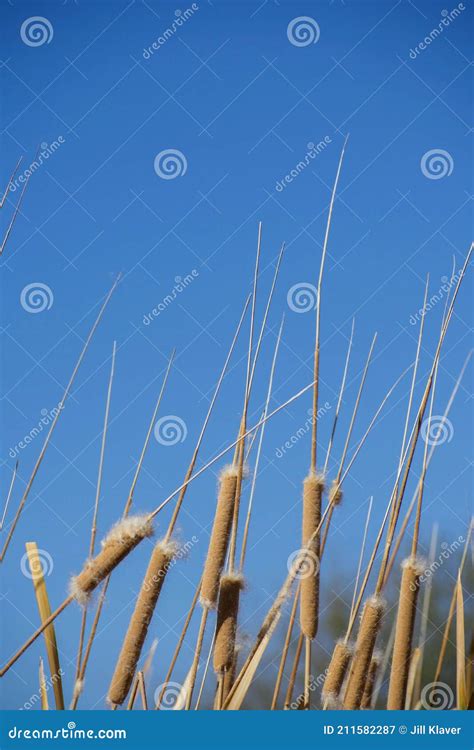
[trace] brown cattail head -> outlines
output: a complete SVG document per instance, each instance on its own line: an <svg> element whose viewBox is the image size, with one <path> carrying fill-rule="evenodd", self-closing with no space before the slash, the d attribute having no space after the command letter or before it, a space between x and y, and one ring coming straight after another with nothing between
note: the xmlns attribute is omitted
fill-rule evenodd
<svg viewBox="0 0 474 750"><path fill-rule="evenodd" d="M339 484L337 481L334 481L329 491L329 503L335 506L339 505L343 498L343 494Z"/></svg>
<svg viewBox="0 0 474 750"><path fill-rule="evenodd" d="M368 710L372 708L372 698L375 681L381 661L381 654L379 651L375 651L372 657L367 677L361 702L361 709Z"/></svg>
<svg viewBox="0 0 474 750"><path fill-rule="evenodd" d="M311 474L304 480L303 491L303 509L302 542L303 548L308 547L300 576L300 624L302 633L308 638L313 639L316 635L318 624L319 596L319 575L320 535L319 531L313 539L312 538L321 521L321 514L322 496L324 489L323 477L316 474Z"/></svg>
<svg viewBox="0 0 474 750"><path fill-rule="evenodd" d="M327 672L322 692L322 698L323 702L339 699L339 695L353 651L352 645L346 644L343 640L339 640L335 646Z"/></svg>
<svg viewBox="0 0 474 750"><path fill-rule="evenodd" d="M231 670L234 660L235 645L240 593L244 585L243 575L229 574L221 577L218 606L216 632L213 659L215 673L220 673Z"/></svg>
<svg viewBox="0 0 474 750"><path fill-rule="evenodd" d="M405 706L405 701L410 663L413 634L416 611L416 605L419 587L419 580L424 568L423 562L416 557L410 557L402 563L402 575L399 596L399 604L396 623L395 636L387 704L387 708L391 710L403 710Z"/></svg>
<svg viewBox="0 0 474 750"><path fill-rule="evenodd" d="M358 710L360 706L365 686L366 678L369 668L376 640L381 624L385 607L385 601L380 596L373 596L365 602L362 615L353 658L344 698L344 709L349 710Z"/></svg>
<svg viewBox="0 0 474 750"><path fill-rule="evenodd" d="M154 548L128 628L115 669L108 692L108 702L113 705L121 705L129 692L157 601L171 562L177 550L177 544L170 542L159 541Z"/></svg>
<svg viewBox="0 0 474 750"><path fill-rule="evenodd" d="M153 535L153 528L152 523L148 516L141 515L128 517L116 523L101 543L102 548L98 555L86 562L81 573L71 579L70 586L70 592L78 603L85 605L93 591L108 574L145 538Z"/></svg>
<svg viewBox="0 0 474 750"><path fill-rule="evenodd" d="M231 530L238 475L238 469L233 466L229 466L221 474L219 491L215 516L209 544L208 552L204 568L201 588L200 601L204 608L215 608L217 601L220 577L224 566Z"/></svg>

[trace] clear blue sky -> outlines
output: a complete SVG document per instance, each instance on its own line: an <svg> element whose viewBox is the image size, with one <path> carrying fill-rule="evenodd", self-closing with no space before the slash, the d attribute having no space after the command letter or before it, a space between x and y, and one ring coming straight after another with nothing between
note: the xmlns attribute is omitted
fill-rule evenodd
<svg viewBox="0 0 474 750"><path fill-rule="evenodd" d="M352 318L356 317L354 351L329 475L333 477L370 340L378 330L378 341L351 447L359 440L386 390L414 357L419 323L412 318L421 306L426 275L430 272L430 294L438 293L454 262L459 269L471 241L472 147L469 58L473 16L471 3L422 50L418 46L442 21L443 2L392 0L373 2L201 2L153 54L142 54L172 26L177 5L167 2L39 2L3 3L1 14L1 191L20 155L26 169L40 143L60 144L34 174L2 260L2 406L1 485L4 498L15 462L12 451L59 400L99 304L119 271L124 276L83 364L2 568L2 660L29 635L38 620L31 582L20 572L25 540L34 540L53 562L47 584L53 607L64 598L70 574L79 570L87 553L112 342L117 340L117 360L99 520L100 535L120 516L170 350L178 348L160 416L177 415L186 424L187 439L171 447L152 439L136 494L136 510L151 510L181 481L252 278L258 221L264 222L258 318L260 322L280 243L288 243L255 383L251 422L261 413L275 338L282 312L287 316L271 406L276 406L312 380L313 314L293 311L287 293L295 285L316 283L331 186L345 135L350 134L335 210L322 301L321 403L331 404L320 426L320 456L327 447ZM286 559L299 545L301 483L309 463L309 433L279 459L277 449L306 423L310 394L269 423L264 442L247 563L248 584L242 618L242 634L254 635L286 571ZM324 565L348 598L369 496L375 496L371 538L383 513L397 460L409 385L407 377L393 396L348 479ZM433 522L440 523L439 544L464 535L470 514L472 442L469 368L450 415L450 439L437 449L428 476L421 545L425 550ZM177 533L182 542L198 536L189 558L171 572L149 636L160 638L150 689L160 683L202 564L214 508L217 466L190 488ZM150 549L144 544L113 578L81 706L100 708ZM441 415L472 342L472 276L466 278L442 356L434 412ZM245 332L201 450L202 461L236 436L245 370ZM36 669L45 646L39 641L1 683L2 706L19 708L36 689ZM73 606L56 623L67 697L71 690L80 616ZM428 312L416 396L419 400L435 347L445 298ZM41 435L18 452L19 476L7 519L8 526L42 444ZM171 148L180 151L181 176L165 180L154 170L155 156ZM289 39L288 24L299 16L310 16L315 43L298 46ZM44 43L33 47L21 38L22 23L33 16L43 16ZM172 292L177 279L194 273L193 281L146 326L143 319ZM29 313L26 286L46 284L47 310ZM275 187L307 156L308 142L327 144L282 190ZM16 190L0 213L3 236L20 193ZM323 591L322 607L330 606L335 592L329 583ZM163 513L157 534L170 517Z"/></svg>

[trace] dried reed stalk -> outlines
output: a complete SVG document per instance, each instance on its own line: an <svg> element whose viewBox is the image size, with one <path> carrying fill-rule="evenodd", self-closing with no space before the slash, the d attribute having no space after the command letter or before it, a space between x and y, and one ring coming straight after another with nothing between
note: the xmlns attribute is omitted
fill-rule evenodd
<svg viewBox="0 0 474 750"><path fill-rule="evenodd" d="M40 656L39 665L39 681L41 704L41 710L49 710L49 704L47 692L47 687L43 660Z"/></svg>
<svg viewBox="0 0 474 750"><path fill-rule="evenodd" d="M11 479L2 517L0 523L0 531L2 531L4 523L6 517L14 486L17 475L19 462L18 463L18 459L15 464L14 470L12 474L12 479Z"/></svg>
<svg viewBox="0 0 474 750"><path fill-rule="evenodd" d="M466 660L465 637L464 608L464 602L460 571L458 571L456 598L456 702L458 710L466 710L468 707L470 696L467 695L466 678Z"/></svg>
<svg viewBox="0 0 474 750"><path fill-rule="evenodd" d="M27 542L25 546L28 558L38 609L42 623L48 620L51 614L50 604L45 581L43 567L36 542ZM56 636L54 625L50 624L44 631L44 636L50 672L52 678L56 709L59 710L64 710L64 701L62 685L62 672L60 665Z"/></svg>
<svg viewBox="0 0 474 750"><path fill-rule="evenodd" d="M447 620L446 621L444 630L436 668L433 680L433 682L438 682L440 678L449 637L449 633L454 615L456 605L457 587L457 581L454 586ZM474 519L471 519L466 537L466 540L459 568L460 573L462 574L470 544L473 527L474 523Z"/></svg>
<svg viewBox="0 0 474 750"><path fill-rule="evenodd" d="M355 646L354 653L344 698L343 705L346 710L354 710L359 709L363 695L366 678L372 657L375 643L380 627L384 610L384 602L380 597L372 596L364 605L361 622L357 639Z"/></svg>
<svg viewBox="0 0 474 750"><path fill-rule="evenodd" d="M96 491L89 546L89 557L92 558L95 551L95 542L97 530L97 521L102 482L104 460L109 418L112 388L115 368L116 347L116 343L114 340L112 349L111 366L107 391L105 411L102 436L98 472L96 486ZM83 648L87 617L87 608L83 608L76 662L76 668L75 683L79 680L81 665Z"/></svg>
<svg viewBox="0 0 474 750"><path fill-rule="evenodd" d="M271 706L271 710L275 710L277 703L285 666L294 626L299 599L300 588L299 583L295 592L286 635L281 657L280 660L278 672L273 694Z"/></svg>

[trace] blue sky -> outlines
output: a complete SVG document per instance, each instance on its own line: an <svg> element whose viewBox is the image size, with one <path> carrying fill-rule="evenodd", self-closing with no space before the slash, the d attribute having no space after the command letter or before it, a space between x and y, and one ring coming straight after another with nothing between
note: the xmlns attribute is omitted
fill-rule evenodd
<svg viewBox="0 0 474 750"><path fill-rule="evenodd" d="M320 455L325 455L352 319L356 318L354 348L330 473L334 477L365 357L375 330L379 336L352 444L359 440L386 391L414 357L425 278L430 273L430 293L440 296L428 314L416 393L419 400L436 343L444 305L443 278L461 266L471 240L472 144L469 56L472 21L471 3L421 50L419 45L445 19L443 2L200 2L178 27L175 4L164 2L14 2L2 7L1 183L4 187L19 156L24 157L20 172L31 164L40 143L49 145L50 155L34 173L2 259L2 497L6 492L17 453L19 475L6 523L7 528L43 442L40 435L25 448L15 449L59 399L99 306L118 271L124 275L83 364L2 568L3 609L2 654L10 654L38 622L31 581L20 572L25 540L34 540L52 559L48 588L53 604L62 601L70 574L79 570L87 552L112 341L118 345L99 521L101 535L120 515L171 349L178 349L160 414L184 421L186 438L173 446L152 439L136 494L136 510L153 509L182 479L252 278L258 223L264 222L257 322L261 319L280 244L286 241L286 251L258 367L251 409L251 423L261 414L275 338L283 312L285 324L271 407L275 407L312 380L313 313L292 310L290 289L316 283L331 187L344 137L350 134L334 215L322 300L321 402L330 404L320 426ZM307 422L310 394L270 421L265 435L246 570L249 582L244 601L242 634L254 634L286 572L286 558L299 546L300 488L309 463L309 433L279 459L277 450ZM388 496L399 451L409 381L406 377L394 394L347 481L326 557L328 576L349 599L369 496L374 495L372 540ZM464 535L470 514L471 482L470 367L450 413L449 439L437 448L428 476L421 545L426 548L434 521L440 524L440 544ZM218 464L191 488L177 529L180 541L199 538L189 557L170 575L150 636L160 638L150 689L161 681L203 561L214 508ZM110 591L82 705L100 708L149 552L145 544L117 573ZM467 276L441 358L434 413L441 415L472 341L472 278ZM202 448L202 462L235 438L241 409L247 331L239 343ZM29 699L43 645L40 641L2 682L2 705L15 709ZM68 696L71 689L79 624L78 609L70 608L56 624ZM177 149L180 174L165 180L154 167L157 154ZM41 16L45 43L29 45L25 21ZM290 34L290 21L307 15L314 43ZM28 287L42 285L46 308L32 313ZM4 234L20 193L12 191L0 215ZM185 277L193 278L171 304L163 303ZM315 158L307 158L308 144L324 142ZM325 608L335 599L330 582L323 593ZM284 178L304 160L308 161L291 182ZM146 325L143 319L162 303L163 309ZM159 534L170 514L159 517Z"/></svg>

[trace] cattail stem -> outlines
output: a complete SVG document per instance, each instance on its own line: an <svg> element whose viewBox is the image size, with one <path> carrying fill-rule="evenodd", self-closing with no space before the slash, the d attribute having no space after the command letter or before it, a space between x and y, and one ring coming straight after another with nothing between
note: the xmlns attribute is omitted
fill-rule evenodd
<svg viewBox="0 0 474 750"><path fill-rule="evenodd" d="M378 596L373 596L365 603L350 672L343 703L345 710L359 710L363 695L366 678L372 657L376 639L381 625L384 608L383 601Z"/></svg>
<svg viewBox="0 0 474 750"><path fill-rule="evenodd" d="M271 707L271 710L275 710L283 676L286 661L293 631L299 599L300 587L298 584L294 597L284 644L278 670L277 678L275 684Z"/></svg>
<svg viewBox="0 0 474 750"><path fill-rule="evenodd" d="M209 608L207 607L203 607L202 612L201 619L195 651L189 677L189 687L187 691L185 705L185 710L190 710L196 678L202 647Z"/></svg>
<svg viewBox="0 0 474 750"><path fill-rule="evenodd" d="M291 706L294 687L297 675L298 669L304 638L303 634L300 633L298 640L289 681L285 697L284 706L284 710L289 710Z"/></svg>

